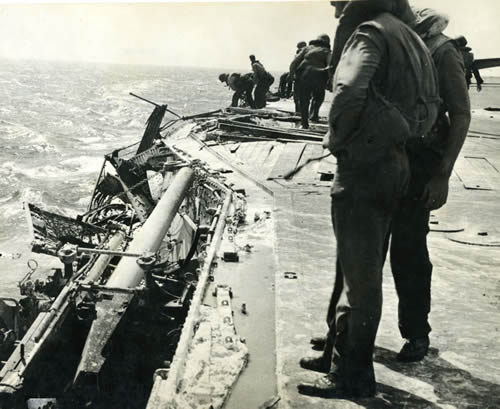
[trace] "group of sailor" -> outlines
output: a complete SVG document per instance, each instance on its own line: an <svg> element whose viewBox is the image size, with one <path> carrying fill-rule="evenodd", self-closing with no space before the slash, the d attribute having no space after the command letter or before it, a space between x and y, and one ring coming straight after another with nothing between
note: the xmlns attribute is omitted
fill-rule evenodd
<svg viewBox="0 0 500 409"><path fill-rule="evenodd" d="M288 73L282 77L280 90L283 96L290 96L292 83L297 112L301 114L302 127L308 128L308 120L317 120L319 108L325 96L325 89L331 87L333 99L329 115L329 130L323 143L337 159L337 168L331 194L332 225L336 238L336 277L329 307L326 315L328 328L326 336L311 339L311 343L324 349L320 356L301 358L300 367L327 374L315 382L298 384L298 389L301 394L333 398L361 398L375 396L376 384L373 361L374 345L382 310L382 269L388 250L399 301L399 326L402 338L406 340L396 359L402 362L421 361L428 354L429 345L432 265L427 246L430 211L441 208L447 201L450 176L467 134L471 118L469 94L470 67L465 67L463 53L467 51L462 37L454 40L443 33L449 22L448 17L432 9L411 8L407 0L367 0L363 1L332 1L339 23L331 50L329 35L322 35L308 44L297 43L297 52ZM220 76L235 92L233 106L243 94L250 106L260 107L265 101L253 104L250 96L250 74L224 74ZM261 80L252 64L254 82L258 87Z"/></svg>
<svg viewBox="0 0 500 409"><path fill-rule="evenodd" d="M223 73L219 75L219 80L229 86L234 92L231 106L236 107L239 105L240 98L251 108L258 109L266 107L267 94L271 85L274 83L274 77L266 70L264 66L254 55L249 55L252 72L244 74L236 73Z"/></svg>

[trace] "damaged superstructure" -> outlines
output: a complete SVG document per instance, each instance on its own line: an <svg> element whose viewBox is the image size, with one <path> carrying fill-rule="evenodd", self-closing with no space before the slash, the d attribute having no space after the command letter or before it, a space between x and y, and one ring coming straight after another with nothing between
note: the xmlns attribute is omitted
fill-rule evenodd
<svg viewBox="0 0 500 409"><path fill-rule="evenodd" d="M198 316L202 297L212 277L217 251L226 228L234 229L245 220L245 197L225 184L222 177L200 161L190 160L189 155L168 145L168 135L180 127L172 121L160 128L165 109L157 107L151 116L140 145L117 150L106 156L87 212L75 219L47 212L28 202L26 208L32 223L33 251L59 257L63 267L54 270L48 284L31 279L38 266L31 263L29 272L19 285L26 296L21 302L34 304L30 308L12 304L10 310L2 309L3 316L12 315L3 338L4 363L0 373L0 408L42 407L45 403L64 408L93 407L146 407L155 372L165 377L182 333L193 332L213 313L205 308L202 319ZM247 352L231 327L231 314L227 312L221 319L221 339L238 355L239 369L233 371L235 378L244 365ZM185 320L191 308L197 316L186 329ZM221 303L227 308L230 302L227 296ZM27 310L32 317L25 317Z"/></svg>

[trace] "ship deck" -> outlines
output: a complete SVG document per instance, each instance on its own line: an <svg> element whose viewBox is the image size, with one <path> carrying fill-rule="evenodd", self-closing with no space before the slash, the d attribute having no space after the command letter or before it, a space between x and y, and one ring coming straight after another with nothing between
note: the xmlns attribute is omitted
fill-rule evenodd
<svg viewBox="0 0 500 409"><path fill-rule="evenodd" d="M394 361L402 343L397 324L397 298L389 264L384 267L384 307L376 343L375 359L378 393L374 399L347 401L305 397L297 393L297 383L313 380L322 375L299 368L299 358L316 353L310 349L309 338L326 332L325 315L334 280L335 240L331 227L329 189L335 170L335 160L331 157L310 163L290 179L283 178L288 172L309 159L325 154L319 143L244 139L253 134L241 131L239 140L200 141L197 134L174 143L195 157L234 172L225 174L228 182L246 186L249 209L261 209L271 205L273 230L260 233L263 241L268 233L275 246L263 246L252 267L253 271L264 269L264 279L247 279L234 296L256 300L245 318L235 316L235 325L248 334L258 333L254 344L249 343L250 362L239 381L227 406L231 408L252 408L275 393L280 401L271 407L290 408L500 408L500 288L498 275L500 270L500 229L498 216L500 203L500 117L482 110L475 113L471 130L451 180L448 204L432 215L429 246L434 269L433 273L430 353L421 363L403 364ZM235 276L221 274L216 280L236 282ZM265 291L257 291L260 285L267 286ZM267 291L274 280L273 292ZM275 381L269 382L270 370ZM257 233L252 240L260 241ZM276 340L268 339L271 332Z"/></svg>

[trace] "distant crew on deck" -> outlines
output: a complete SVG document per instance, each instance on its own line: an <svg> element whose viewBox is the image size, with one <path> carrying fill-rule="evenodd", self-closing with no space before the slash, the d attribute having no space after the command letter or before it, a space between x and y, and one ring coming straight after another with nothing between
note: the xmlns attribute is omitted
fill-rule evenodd
<svg viewBox="0 0 500 409"><path fill-rule="evenodd" d="M253 72L253 79L255 86L254 94L255 104L255 109L264 108L266 105L266 98L270 87L274 81L274 77L266 70L261 62L257 60L254 55L250 55L249 58L251 63L251 67Z"/></svg>
<svg viewBox="0 0 500 409"><path fill-rule="evenodd" d="M476 87L478 91L482 91L482 85L484 82L475 63L474 55L471 48L467 46L468 42L464 36L457 36L454 40L462 55L464 62L466 72L465 74L467 86L469 88L471 84L471 81L473 74L476 82Z"/></svg>
<svg viewBox="0 0 500 409"><path fill-rule="evenodd" d="M286 72L280 76L280 81L278 91L280 98L290 98L292 94L293 88L295 82L294 80L294 76L289 73L290 72ZM297 55L303 48L307 46L307 44L304 40L297 43L297 47L295 55ZM296 98L294 91L294 99Z"/></svg>
<svg viewBox="0 0 500 409"><path fill-rule="evenodd" d="M290 76L295 77L295 88L298 95L298 107L296 104L296 111L301 113L301 117L302 127L306 130L309 126L309 116L312 121L319 121L319 110L324 100L326 87L328 80L328 67L330 60L330 37L326 34L321 34L318 38L309 42L309 45L301 49L292 62L290 66ZM309 106L311 102L311 109L309 113Z"/></svg>
<svg viewBox="0 0 500 409"><path fill-rule="evenodd" d="M232 107L238 107L240 99L244 101L248 107L255 108L255 104L252 96L253 86L254 88L253 74L251 73L244 74L234 73L229 74L227 73L223 73L218 76L220 81L227 84L229 88L235 91L232 98Z"/></svg>

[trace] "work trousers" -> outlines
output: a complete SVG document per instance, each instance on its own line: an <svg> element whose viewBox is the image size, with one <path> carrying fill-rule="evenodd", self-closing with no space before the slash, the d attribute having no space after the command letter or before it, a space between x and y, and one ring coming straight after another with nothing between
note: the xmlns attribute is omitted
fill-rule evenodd
<svg viewBox="0 0 500 409"><path fill-rule="evenodd" d="M295 79L293 83L293 96L295 107L295 113L299 115L301 114L300 103L300 90L300 78L297 76L295 76Z"/></svg>
<svg viewBox="0 0 500 409"><path fill-rule="evenodd" d="M279 88L278 89L278 94L280 98L290 98L290 97L292 93L292 86L293 82L290 78L288 71L280 76Z"/></svg>
<svg viewBox="0 0 500 409"><path fill-rule="evenodd" d="M408 339L427 337L431 330L428 319L431 308L431 280L433 267L429 255L427 244L427 236L429 232L430 211L426 208L420 199L424 189L442 158L439 154L426 147L422 139L416 139L408 141L407 150L411 176L407 194L399 202L392 216L390 255L391 267L399 300L398 311L398 324L402 337ZM327 315L328 330L324 356L329 358L335 341L336 329L335 322L337 306L343 286L343 279L337 258L336 280L329 305Z"/></svg>
<svg viewBox="0 0 500 409"><path fill-rule="evenodd" d="M411 177L408 193L400 202L394 214L391 231L391 240L390 255L391 267L399 300L398 312L399 316L399 328L403 338L410 339L426 337L430 333L431 329L427 318L431 308L431 279L433 266L430 260L427 244L427 236L429 232L429 225L430 211L425 207L421 197L425 188L435 171L441 159L440 155L425 146L423 138L408 141L407 150L410 165Z"/></svg>
<svg viewBox="0 0 500 409"><path fill-rule="evenodd" d="M336 312L335 326L331 325L330 332L334 327L336 333L331 372L344 392L355 396L374 392L376 383L373 365L373 350L382 310L382 271L387 249L393 214L398 202L405 193L408 185L409 175L408 159L404 147L396 147L389 152L385 158L373 164L354 167L339 160L332 193L332 220L337 243L336 281L332 297Z"/></svg>
<svg viewBox="0 0 500 409"><path fill-rule="evenodd" d="M324 100L326 85L328 78L328 73L325 71L321 71L313 67L306 67L300 74L300 78L297 83L298 87L299 108L300 110L302 127L306 130L309 126L309 115L312 120L318 120L319 116L319 110Z"/></svg>
<svg viewBox="0 0 500 409"><path fill-rule="evenodd" d="M257 109L266 107L266 100L267 92L269 91L269 87L270 86L265 83L258 83L255 88L254 93L255 102L255 106Z"/></svg>

